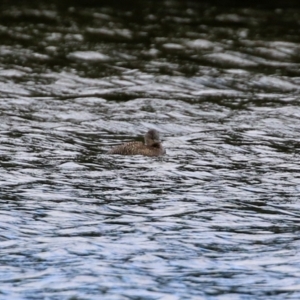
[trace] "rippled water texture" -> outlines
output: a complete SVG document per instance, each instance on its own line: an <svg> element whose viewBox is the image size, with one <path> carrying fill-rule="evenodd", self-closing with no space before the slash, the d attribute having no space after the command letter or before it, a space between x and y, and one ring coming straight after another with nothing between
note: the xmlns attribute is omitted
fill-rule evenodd
<svg viewBox="0 0 300 300"><path fill-rule="evenodd" d="M300 299L300 159L300 109L299 104L300 68L300 7L216 6L190 1L161 1L100 2L87 1L89 5L75 6L73 2L5 2L0 5L0 186L0 299L85 299L132 300L231 299ZM149 127L157 129L161 135L168 154L162 158L108 155L107 151L117 144L131 140L140 140Z"/></svg>

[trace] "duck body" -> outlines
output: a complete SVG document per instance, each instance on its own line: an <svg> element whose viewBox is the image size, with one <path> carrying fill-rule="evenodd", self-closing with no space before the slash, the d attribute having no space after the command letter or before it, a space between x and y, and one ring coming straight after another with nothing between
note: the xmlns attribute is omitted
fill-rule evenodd
<svg viewBox="0 0 300 300"><path fill-rule="evenodd" d="M161 143L158 132L156 130L152 129L146 133L144 137L145 139L145 144L141 142L129 142L115 147L111 149L108 153L108 154L131 155L157 156L160 156L165 154L166 152Z"/></svg>

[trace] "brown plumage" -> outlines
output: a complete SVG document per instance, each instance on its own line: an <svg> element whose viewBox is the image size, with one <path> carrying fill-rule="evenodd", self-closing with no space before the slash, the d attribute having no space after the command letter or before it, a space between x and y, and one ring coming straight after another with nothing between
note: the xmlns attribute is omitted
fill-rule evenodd
<svg viewBox="0 0 300 300"><path fill-rule="evenodd" d="M115 147L108 152L108 154L133 155L156 156L164 155L165 151L162 145L159 137L159 133L155 130L151 129L144 135L145 145L141 142L129 142Z"/></svg>

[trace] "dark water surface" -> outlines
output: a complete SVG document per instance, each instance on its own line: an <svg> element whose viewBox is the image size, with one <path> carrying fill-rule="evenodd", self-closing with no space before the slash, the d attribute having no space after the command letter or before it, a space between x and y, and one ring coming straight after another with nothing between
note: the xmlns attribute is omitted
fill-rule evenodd
<svg viewBox="0 0 300 300"><path fill-rule="evenodd" d="M0 299L145 299L149 300L218 299L300 299L300 95L300 9L296 7L221 6L171 0L158 2L148 1L130 1L122 5L106 2L102 5L74 6L68 2L7 2L0 5L0 230ZM168 155L161 158L111 156L106 153L113 145L141 137L150 128L160 130Z"/></svg>

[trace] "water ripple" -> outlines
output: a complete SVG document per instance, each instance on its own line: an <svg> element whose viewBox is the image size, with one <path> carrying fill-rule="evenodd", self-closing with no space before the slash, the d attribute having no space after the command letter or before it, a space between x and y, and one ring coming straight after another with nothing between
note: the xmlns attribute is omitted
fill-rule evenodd
<svg viewBox="0 0 300 300"><path fill-rule="evenodd" d="M299 262L296 256L299 249L299 141L299 35L295 28L299 18L299 10L288 8L272 10L212 6L195 2L183 3L174 0L154 5L148 1L124 9L113 3L104 5L61 7L41 2L36 8L29 4L11 5L1 4L0 21L0 98L0 204L1 294L4 299L100 299L167 299L299 299ZM132 140L140 140L149 128L158 129L168 154L161 158L113 156L106 153L115 145Z"/></svg>

